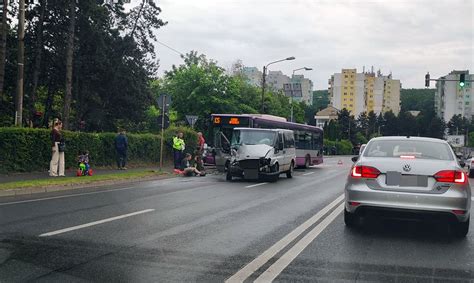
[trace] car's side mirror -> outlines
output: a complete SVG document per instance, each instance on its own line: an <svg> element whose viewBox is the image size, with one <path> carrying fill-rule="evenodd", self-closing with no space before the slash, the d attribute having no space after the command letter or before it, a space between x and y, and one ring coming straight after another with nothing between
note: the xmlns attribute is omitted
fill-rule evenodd
<svg viewBox="0 0 474 283"><path fill-rule="evenodd" d="M359 156L355 156L350 159L354 162L357 162L359 158Z"/></svg>

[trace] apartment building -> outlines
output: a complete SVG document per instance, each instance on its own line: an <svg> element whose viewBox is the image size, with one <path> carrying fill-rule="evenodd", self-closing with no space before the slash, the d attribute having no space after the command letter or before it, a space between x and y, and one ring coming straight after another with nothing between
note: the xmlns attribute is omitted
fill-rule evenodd
<svg viewBox="0 0 474 283"><path fill-rule="evenodd" d="M455 115L459 114L469 119L474 118L474 111L473 107L474 101L474 89L470 81L474 80L474 74L469 74L469 70L454 70L446 75L439 78L436 83L435 102L435 110L439 118L443 118L447 123ZM464 74L466 82L465 82L464 86L459 85L460 75Z"/></svg>
<svg viewBox="0 0 474 283"><path fill-rule="evenodd" d="M391 111L398 115L400 111L400 80L394 80L391 75L385 76L379 71L375 75L374 71L358 73L356 69L342 69L341 73L334 73L329 80L329 94L331 105L338 109L348 109L356 118L360 113L373 111L378 114Z"/></svg>

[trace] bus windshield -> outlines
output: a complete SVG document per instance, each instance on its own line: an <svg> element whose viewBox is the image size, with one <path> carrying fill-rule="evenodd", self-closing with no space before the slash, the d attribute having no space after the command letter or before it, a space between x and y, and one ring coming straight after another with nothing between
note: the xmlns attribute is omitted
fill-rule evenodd
<svg viewBox="0 0 474 283"><path fill-rule="evenodd" d="M265 144L273 146L276 138L276 133L272 131L250 130L235 130L232 137L232 143L231 141L232 146L248 145Z"/></svg>

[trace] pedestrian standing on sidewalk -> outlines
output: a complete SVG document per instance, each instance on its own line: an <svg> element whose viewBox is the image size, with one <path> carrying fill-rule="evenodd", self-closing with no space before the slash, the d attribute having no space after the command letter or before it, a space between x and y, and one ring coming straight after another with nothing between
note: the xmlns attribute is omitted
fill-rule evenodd
<svg viewBox="0 0 474 283"><path fill-rule="evenodd" d="M50 164L50 169L49 174L51 177L55 177L59 176L64 177L65 175L65 160L64 155L65 145L64 140L61 133L62 127L62 122L58 119L53 120L53 128L51 133L52 149L52 158Z"/></svg>
<svg viewBox="0 0 474 283"><path fill-rule="evenodd" d="M117 166L119 170L126 170L127 153L128 147L128 140L126 136L126 133L124 129L120 129L119 133L116 137L114 141L114 144L117 155Z"/></svg>
<svg viewBox="0 0 474 283"><path fill-rule="evenodd" d="M204 138L202 132L198 132L197 134L198 138L198 150L197 155L198 155L202 157L202 156L204 152L205 139Z"/></svg>
<svg viewBox="0 0 474 283"><path fill-rule="evenodd" d="M174 137L173 138L173 149L174 165L174 169L180 169L181 167L181 161L184 159L183 154L185 147L185 143L183 137L184 136L182 132L178 132L176 136Z"/></svg>

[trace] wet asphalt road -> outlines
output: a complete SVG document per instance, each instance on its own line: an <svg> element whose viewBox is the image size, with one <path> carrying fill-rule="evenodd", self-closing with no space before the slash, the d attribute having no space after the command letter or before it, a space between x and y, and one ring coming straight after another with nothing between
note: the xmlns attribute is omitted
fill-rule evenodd
<svg viewBox="0 0 474 283"><path fill-rule="evenodd" d="M113 190L86 190L64 193L38 195L33 197L0 199L0 283L33 280L43 282L84 282L89 281L110 282L181 282L185 281L222 282L228 279L233 282L258 280L325 282L474 282L474 229L464 240L450 237L446 226L403 221L373 221L356 230L345 228L340 207L345 180L351 163L348 158L343 158L343 165L337 165L338 160L327 158L324 165L297 171L293 180L282 176L277 183L264 183L236 181L228 184L221 175L190 178L178 178L113 188Z"/></svg>

